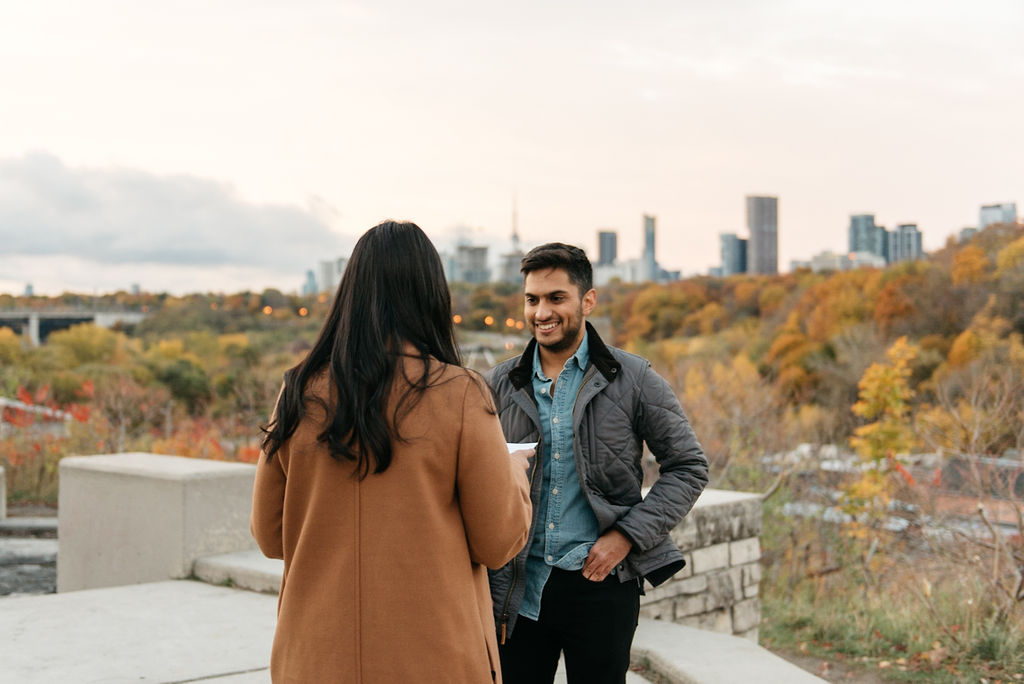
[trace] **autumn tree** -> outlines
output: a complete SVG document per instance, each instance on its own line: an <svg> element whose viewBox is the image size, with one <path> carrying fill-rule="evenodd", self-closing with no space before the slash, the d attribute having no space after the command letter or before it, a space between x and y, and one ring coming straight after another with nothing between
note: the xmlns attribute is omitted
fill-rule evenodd
<svg viewBox="0 0 1024 684"><path fill-rule="evenodd" d="M870 422L856 428L850 440L851 446L866 466L860 478L847 487L845 494L847 511L880 514L890 499L888 475L893 469L900 470L899 458L916 447L919 443L913 429L910 403L915 394L908 382L912 373L911 362L919 351L904 336L895 341L886 353L887 363L874 363L867 369L859 384L859 400L851 408L857 416Z"/></svg>
<svg viewBox="0 0 1024 684"><path fill-rule="evenodd" d="M955 254L951 270L952 281L954 285L969 285L981 281L986 275L990 267L990 263L983 249L976 245L968 245Z"/></svg>

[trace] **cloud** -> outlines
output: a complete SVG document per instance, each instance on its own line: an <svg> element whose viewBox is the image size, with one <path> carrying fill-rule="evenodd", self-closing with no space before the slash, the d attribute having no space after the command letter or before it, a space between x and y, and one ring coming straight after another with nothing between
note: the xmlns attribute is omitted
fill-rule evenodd
<svg viewBox="0 0 1024 684"><path fill-rule="evenodd" d="M104 265L147 264L166 266L251 267L282 273L302 273L323 257L346 254L355 240L333 233L325 220L327 212L321 207L312 212L296 206L250 204L238 197L230 185L189 175L159 175L140 170L119 168L71 168L51 154L35 153L18 158L0 160L0 243L6 256L70 256Z"/></svg>

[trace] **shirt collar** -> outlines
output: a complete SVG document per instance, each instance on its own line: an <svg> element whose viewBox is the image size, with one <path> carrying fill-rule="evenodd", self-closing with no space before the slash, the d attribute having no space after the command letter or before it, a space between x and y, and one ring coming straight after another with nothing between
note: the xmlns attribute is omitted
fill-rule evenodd
<svg viewBox="0 0 1024 684"><path fill-rule="evenodd" d="M588 335L584 334L582 341L574 354L566 361L566 366L576 364L581 371L585 371L589 362L589 348ZM549 380L543 373L540 357L540 345L536 344L534 349L533 368L533 376L542 380Z"/></svg>

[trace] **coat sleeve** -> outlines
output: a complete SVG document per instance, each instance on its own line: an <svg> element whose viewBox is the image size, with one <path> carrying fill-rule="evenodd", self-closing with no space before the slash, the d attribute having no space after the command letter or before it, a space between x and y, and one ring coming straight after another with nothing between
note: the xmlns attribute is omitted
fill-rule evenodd
<svg viewBox="0 0 1024 684"><path fill-rule="evenodd" d="M283 513L286 479L284 460L287 453L288 445L284 443L271 460L261 450L256 469L250 525L250 530L260 549L269 558L283 559ZM276 419L276 415L272 415L271 422Z"/></svg>
<svg viewBox="0 0 1024 684"><path fill-rule="evenodd" d="M509 457L504 436L494 409L490 391L482 381L470 377L463 395L461 433L459 445L456 486L471 559L495 570L506 564L526 545L532 511L529 495L529 486L525 470Z"/></svg>
<svg viewBox="0 0 1024 684"><path fill-rule="evenodd" d="M702 448L674 393L668 383L648 366L641 377L639 415L636 426L640 437L644 440L659 464L660 475L643 501L634 506L615 526L630 539L638 550L647 551L662 541L690 510L708 482L708 463Z"/></svg>

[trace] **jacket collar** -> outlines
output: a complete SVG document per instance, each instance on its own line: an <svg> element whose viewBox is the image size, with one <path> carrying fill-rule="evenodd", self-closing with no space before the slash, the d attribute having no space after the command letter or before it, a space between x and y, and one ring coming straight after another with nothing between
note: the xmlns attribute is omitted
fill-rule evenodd
<svg viewBox="0 0 1024 684"><path fill-rule="evenodd" d="M589 349L590 365L596 366L609 383L617 377L622 365L617 361L591 324L587 321L585 324ZM530 383L532 374L534 353L537 345L536 339L531 339L517 363L508 371L508 377L514 388L518 390Z"/></svg>

